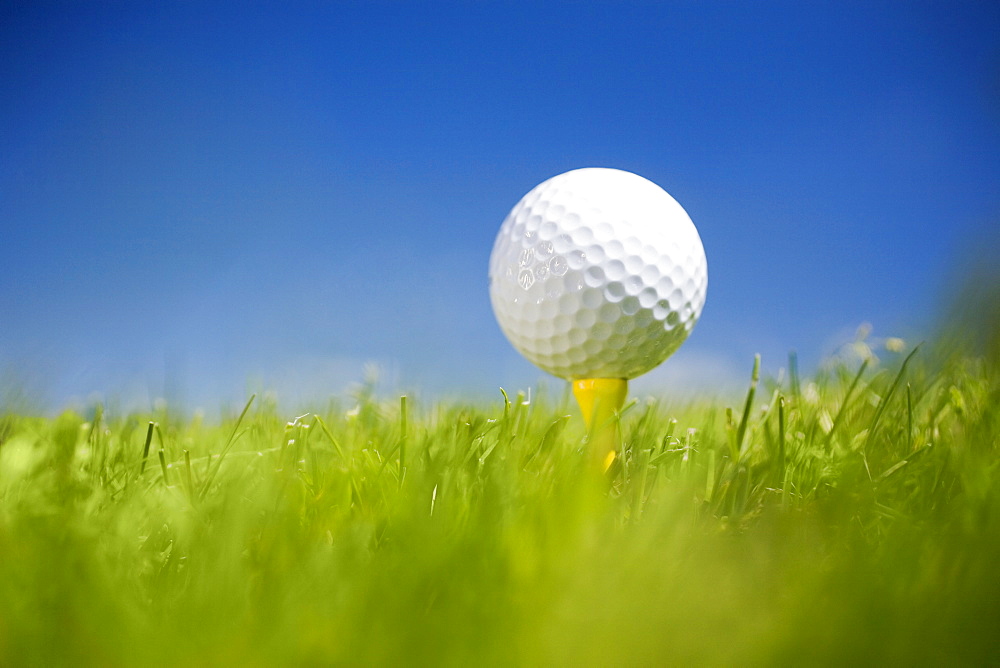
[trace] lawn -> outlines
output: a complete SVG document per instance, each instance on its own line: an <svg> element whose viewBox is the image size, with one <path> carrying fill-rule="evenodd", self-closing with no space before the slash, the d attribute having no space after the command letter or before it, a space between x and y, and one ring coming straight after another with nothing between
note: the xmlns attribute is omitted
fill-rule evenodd
<svg viewBox="0 0 1000 668"><path fill-rule="evenodd" d="M244 412L213 421L170 413L115 415L99 406L51 417L5 413L0 420L0 665L288 665L346 663L421 665L983 665L1000 660L1000 370L981 355L943 355L925 346L861 363L830 363L812 377L752 380L749 360L747 401L634 399L620 415L621 455L607 474L596 467L578 411L568 394L501 395L486 404L378 398L366 387L351 398L291 414L253 398Z"/></svg>

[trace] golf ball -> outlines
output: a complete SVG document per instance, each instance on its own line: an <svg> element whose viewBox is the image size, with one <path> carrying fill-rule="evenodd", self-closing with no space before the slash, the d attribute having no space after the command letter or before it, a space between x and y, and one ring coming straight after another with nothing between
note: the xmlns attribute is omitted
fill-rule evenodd
<svg viewBox="0 0 1000 668"><path fill-rule="evenodd" d="M568 379L603 378L632 379L658 366L684 343L703 310L707 285L707 263L700 236L686 212L668 193L649 180L629 172L605 168L586 168L566 172L541 183L522 198L503 221L490 257L489 276L491 302L498 322L513 346L538 367L556 376Z"/></svg>

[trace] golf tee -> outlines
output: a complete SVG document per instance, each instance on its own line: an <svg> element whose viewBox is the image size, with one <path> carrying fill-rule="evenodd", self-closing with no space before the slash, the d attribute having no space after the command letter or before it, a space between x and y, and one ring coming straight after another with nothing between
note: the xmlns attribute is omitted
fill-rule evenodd
<svg viewBox="0 0 1000 668"><path fill-rule="evenodd" d="M618 427L615 417L624 405L628 387L626 379L616 378L599 378L597 379L580 379L572 381L572 388L588 430L590 447L606 471L614 461L619 446Z"/></svg>

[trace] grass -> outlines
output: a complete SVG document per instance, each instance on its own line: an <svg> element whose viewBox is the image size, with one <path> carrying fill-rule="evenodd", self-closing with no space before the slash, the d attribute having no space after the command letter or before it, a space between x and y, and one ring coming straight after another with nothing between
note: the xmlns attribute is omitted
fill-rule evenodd
<svg viewBox="0 0 1000 668"><path fill-rule="evenodd" d="M756 362L745 404L632 402L621 415L623 451L609 478L592 469L579 417L567 396L499 397L491 404L380 402L363 390L352 403L292 417L259 400L217 425L169 414L110 416L97 406L88 413L46 418L7 414L0 423L0 665L182 665L376 663L382 664L675 665L982 665L1000 657L1000 464L1000 372L984 358L958 354L943 361L921 351L888 364L832 365L810 379L793 374L782 382L760 377Z"/></svg>

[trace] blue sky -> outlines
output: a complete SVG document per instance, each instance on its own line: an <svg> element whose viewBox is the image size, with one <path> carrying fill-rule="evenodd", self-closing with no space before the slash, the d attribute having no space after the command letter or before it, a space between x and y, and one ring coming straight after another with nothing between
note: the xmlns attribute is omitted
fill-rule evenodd
<svg viewBox="0 0 1000 668"><path fill-rule="evenodd" d="M865 321L876 336L923 337L940 309L944 282L1000 211L1000 6L993 3L928 2L648 3L6 3L0 17L0 371L52 407L100 397L148 403L164 394L178 404L211 408L239 400L250 390L273 388L286 400L342 392L371 361L382 366L386 387L452 395L529 387L542 377L508 345L491 315L486 280L488 253L503 217L524 193L547 177L585 165L632 170L658 183L685 207L700 231L709 261L708 299L701 321L680 353L635 386L651 391L720 388L748 374L755 352L775 371L795 348L805 368L813 367Z"/></svg>

